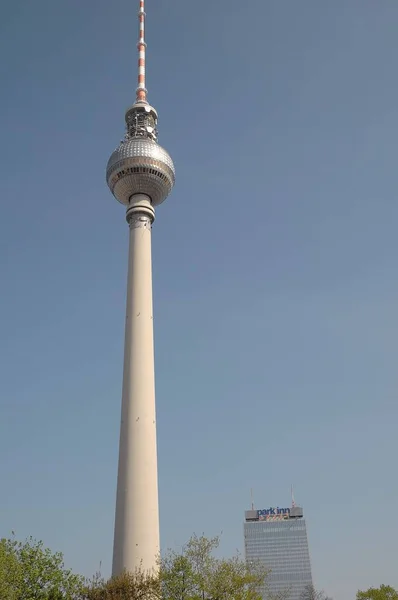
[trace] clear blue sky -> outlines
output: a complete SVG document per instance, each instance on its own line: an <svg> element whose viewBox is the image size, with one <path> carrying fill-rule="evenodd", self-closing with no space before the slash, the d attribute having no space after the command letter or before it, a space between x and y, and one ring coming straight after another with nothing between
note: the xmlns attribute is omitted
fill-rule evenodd
<svg viewBox="0 0 398 600"><path fill-rule="evenodd" d="M160 491L162 548L181 546L192 533L222 534L222 553L243 549L242 522L252 486L257 507L289 505L291 482L306 513L315 583L339 600L352 600L357 589L384 583L398 586L396 522L397 474L397 305L397 241L398 3L394 0L250 0L214 0L211 4L189 0L147 0L148 74L149 99L160 112L160 140L174 157L178 180L172 196L158 211L153 233ZM123 208L112 198L103 179L107 159L123 135L124 111L133 98L136 85L136 0L16 1L3 3L0 30L1 199L0 436L0 534L34 535L65 554L67 564L88 575L101 566L109 574L112 547L121 387L128 234Z"/></svg>

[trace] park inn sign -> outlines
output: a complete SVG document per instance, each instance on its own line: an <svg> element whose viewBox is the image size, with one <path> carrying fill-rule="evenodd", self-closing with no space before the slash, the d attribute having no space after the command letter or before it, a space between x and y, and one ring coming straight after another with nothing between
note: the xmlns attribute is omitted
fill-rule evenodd
<svg viewBox="0 0 398 600"><path fill-rule="evenodd" d="M253 508L249 511L245 511L245 518L246 522L265 521L279 521L293 519L303 518L303 508L296 506L292 506L291 508L287 508L271 507L267 509L258 510Z"/></svg>
<svg viewBox="0 0 398 600"><path fill-rule="evenodd" d="M258 517L265 517L280 516L284 516L289 517L290 513L290 508L274 508L270 507L272 508L266 509L258 510Z"/></svg>

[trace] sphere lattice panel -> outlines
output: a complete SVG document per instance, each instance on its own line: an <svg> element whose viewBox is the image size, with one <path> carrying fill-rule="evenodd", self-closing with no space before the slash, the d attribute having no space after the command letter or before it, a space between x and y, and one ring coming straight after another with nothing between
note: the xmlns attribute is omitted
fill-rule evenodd
<svg viewBox="0 0 398 600"><path fill-rule="evenodd" d="M173 188L175 180L175 171L173 161L165 149L152 140L144 138L132 138L123 141L112 154L108 162L106 175L107 183L111 191L118 201L127 206L132 195L141 193L149 196L153 206L157 206L165 200Z"/></svg>

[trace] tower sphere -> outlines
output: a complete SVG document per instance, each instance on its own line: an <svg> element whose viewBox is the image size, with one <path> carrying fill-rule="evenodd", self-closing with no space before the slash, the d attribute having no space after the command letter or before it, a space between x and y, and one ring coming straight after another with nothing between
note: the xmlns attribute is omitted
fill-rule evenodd
<svg viewBox="0 0 398 600"><path fill-rule="evenodd" d="M162 203L170 193L174 185L175 179L175 171L173 162L167 151L154 141L144 137L134 137L123 140L118 147L112 154L108 162L106 174L107 183L112 193L118 201L127 206L131 197L136 194L145 194L150 197L152 205L156 206Z"/></svg>

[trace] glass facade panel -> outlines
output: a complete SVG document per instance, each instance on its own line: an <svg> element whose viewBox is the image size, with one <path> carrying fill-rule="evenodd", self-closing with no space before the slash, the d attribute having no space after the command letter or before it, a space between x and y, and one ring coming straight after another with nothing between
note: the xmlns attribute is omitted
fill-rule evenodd
<svg viewBox="0 0 398 600"><path fill-rule="evenodd" d="M305 519L289 519L278 521L257 521L244 523L244 536L246 560L260 562L271 571L268 577L266 586L262 591L264 600L270 595L282 592L289 591L287 598L291 600L300 600L300 595L305 587L312 584L311 568Z"/></svg>

